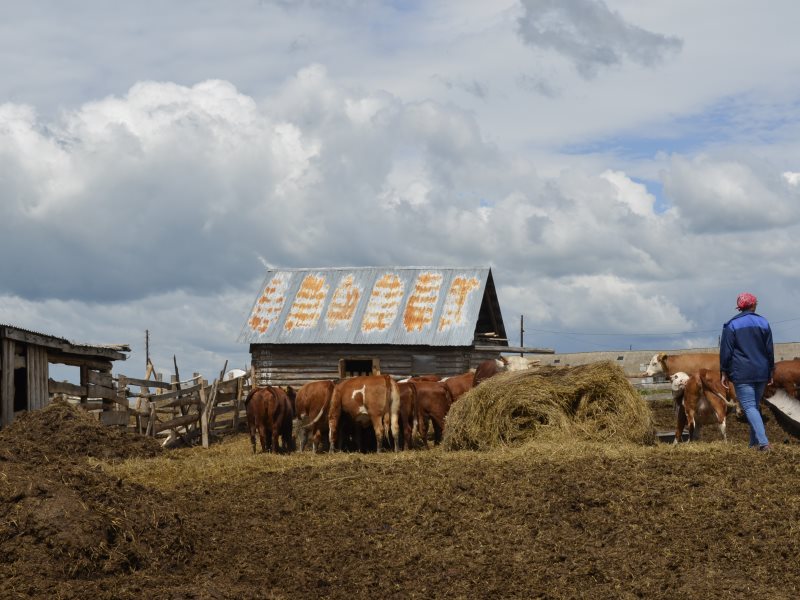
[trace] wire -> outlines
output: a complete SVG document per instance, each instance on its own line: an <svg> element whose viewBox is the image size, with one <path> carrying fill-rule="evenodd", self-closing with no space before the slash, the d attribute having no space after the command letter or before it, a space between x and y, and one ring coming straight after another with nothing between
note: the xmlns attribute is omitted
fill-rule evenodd
<svg viewBox="0 0 800 600"><path fill-rule="evenodd" d="M621 333L599 332L587 332L561 331L532 328L526 324L526 331L555 334L569 336L598 336L621 337L662 337L681 336L716 333L720 332L720 328L679 332L647 333ZM772 325L777 325L794 321L800 321L800 316L793 318L772 322Z"/></svg>

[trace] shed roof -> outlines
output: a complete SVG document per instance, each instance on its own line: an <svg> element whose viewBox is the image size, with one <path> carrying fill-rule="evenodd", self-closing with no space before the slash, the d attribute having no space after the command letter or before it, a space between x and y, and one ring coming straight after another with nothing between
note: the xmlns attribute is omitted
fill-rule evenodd
<svg viewBox="0 0 800 600"><path fill-rule="evenodd" d="M490 268L383 267L316 269L269 269L262 287L242 328L239 342L279 344L381 344L447 346L469 346L473 344L479 319L482 314L488 314L493 326L488 328L502 341L506 338Z"/></svg>
<svg viewBox="0 0 800 600"><path fill-rule="evenodd" d="M0 337L12 339L18 342L29 343L64 352L77 354L85 356L94 356L114 360L124 360L128 357L124 354L131 351L129 344L109 344L101 345L72 342L64 338L34 331L7 324L0 324Z"/></svg>

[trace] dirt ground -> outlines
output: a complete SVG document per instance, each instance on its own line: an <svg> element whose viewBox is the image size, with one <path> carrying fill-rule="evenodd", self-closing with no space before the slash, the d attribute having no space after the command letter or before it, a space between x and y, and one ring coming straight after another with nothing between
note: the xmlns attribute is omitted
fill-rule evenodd
<svg viewBox="0 0 800 600"><path fill-rule="evenodd" d="M27 416L0 433L0 598L111 598L475 598L796 598L800 585L798 561L800 546L800 445L769 418L766 426L776 449L769 454L747 450L747 425L730 418L728 445L711 428L704 428L702 442L677 446L618 446L580 443L540 444L486 453L433 450L376 455L252 455L245 435L235 436L207 450L196 448L163 452L150 440L103 428L69 406L55 405ZM656 421L665 429L672 427L671 406L656 404Z"/></svg>

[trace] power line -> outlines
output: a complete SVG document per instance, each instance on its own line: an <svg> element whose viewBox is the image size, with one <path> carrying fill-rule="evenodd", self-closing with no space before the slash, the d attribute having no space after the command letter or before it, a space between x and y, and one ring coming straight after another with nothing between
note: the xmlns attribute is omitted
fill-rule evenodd
<svg viewBox="0 0 800 600"><path fill-rule="evenodd" d="M600 332L588 332L562 331L542 329L536 329L526 325L526 331L533 331L541 333L545 333L569 336L597 336L620 337L665 337L695 335L713 333L718 333L721 328L678 332L638 333L622 333ZM772 322L772 326L800 320L800 316L793 318Z"/></svg>

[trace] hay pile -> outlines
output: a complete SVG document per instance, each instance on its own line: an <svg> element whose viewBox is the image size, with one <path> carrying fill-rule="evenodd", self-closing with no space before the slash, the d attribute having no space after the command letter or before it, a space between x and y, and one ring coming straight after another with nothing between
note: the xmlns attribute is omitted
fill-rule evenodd
<svg viewBox="0 0 800 600"><path fill-rule="evenodd" d="M555 441L573 438L595 441L627 441L649 445L655 441L653 417L650 408L627 380L622 370L610 361L569 368L546 367L534 370L511 372L495 376L469 392L453 405L448 415L443 444L446 450L487 450L503 445L519 445L534 439Z"/></svg>

